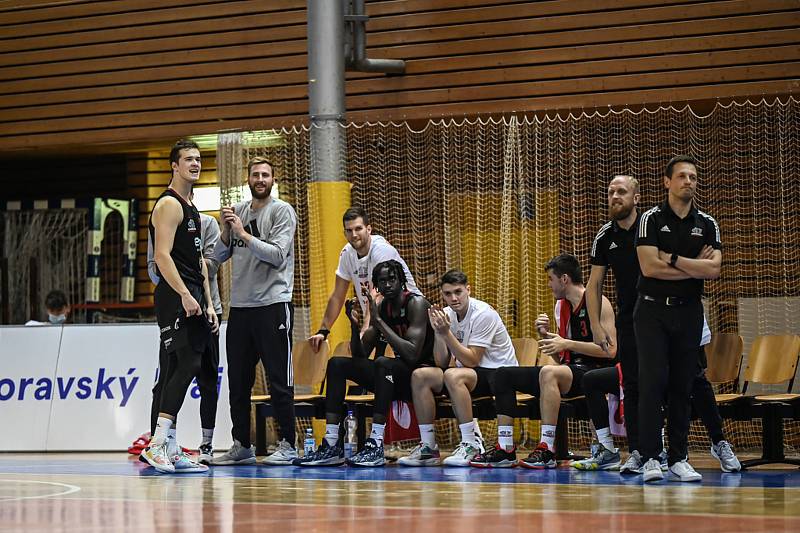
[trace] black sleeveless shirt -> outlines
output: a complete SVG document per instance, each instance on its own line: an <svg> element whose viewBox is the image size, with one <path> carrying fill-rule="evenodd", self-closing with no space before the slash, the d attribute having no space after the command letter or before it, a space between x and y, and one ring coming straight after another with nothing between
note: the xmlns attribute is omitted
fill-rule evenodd
<svg viewBox="0 0 800 533"><path fill-rule="evenodd" d="M404 291L401 297L402 304L397 316L394 316L394 311L390 303L385 300L381 303L381 316L384 321L395 333L404 338L407 332L410 323L407 316L408 303L414 298L424 298L409 291ZM434 340L434 332L428 320L426 320L426 333L424 342L420 357L416 364L417 367L422 366L434 366L433 352ZM386 342L383 338L381 342Z"/></svg>
<svg viewBox="0 0 800 533"><path fill-rule="evenodd" d="M201 228L201 222L199 213L195 206L188 203L177 193L173 190L168 188L159 197L156 203L166 196L175 198L181 205L183 210L183 219L176 229L173 245L170 255L174 262L178 272L184 283L202 286L204 281L200 262L202 249ZM154 249L156 245L155 231L152 221L152 211L149 222L149 230ZM157 275L163 279L161 272L156 264Z"/></svg>

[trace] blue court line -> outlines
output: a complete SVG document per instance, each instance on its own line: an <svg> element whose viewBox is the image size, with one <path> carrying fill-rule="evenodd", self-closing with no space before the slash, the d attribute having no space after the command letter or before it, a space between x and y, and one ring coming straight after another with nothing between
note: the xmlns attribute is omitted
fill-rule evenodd
<svg viewBox="0 0 800 533"><path fill-rule="evenodd" d="M400 467L395 465L373 468L339 467L272 467L256 465L232 467L212 467L208 473L184 475L193 477L204 476L219 478L265 479L294 479L437 482L472 483L523 483L601 485L642 485L641 476L622 476L617 472L596 471L588 472L566 467L548 470L531 470L522 468L494 469L429 467L425 468ZM164 476L134 458L108 459L53 458L52 462L40 459L32 461L21 458L4 458L0 457L0 474L27 474L52 475L57 474L119 476ZM703 475L702 486L727 487L800 488L800 469L793 468L784 470L757 470L740 473L724 473L714 469L698 469ZM676 486L677 484L665 481L661 483Z"/></svg>

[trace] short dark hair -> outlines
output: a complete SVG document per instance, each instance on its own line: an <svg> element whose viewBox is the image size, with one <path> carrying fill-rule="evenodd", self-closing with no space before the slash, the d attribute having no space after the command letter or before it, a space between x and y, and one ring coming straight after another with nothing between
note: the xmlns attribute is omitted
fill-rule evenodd
<svg viewBox="0 0 800 533"><path fill-rule="evenodd" d="M567 274L574 284L581 284L583 283L580 263L575 256L568 254L561 254L551 259L545 266L545 272L549 272L551 270L559 277L562 275Z"/></svg>
<svg viewBox="0 0 800 533"><path fill-rule="evenodd" d="M688 163L694 165L696 169L698 166L697 160L691 155L677 155L670 160L666 166L665 171L665 176L671 179L673 170L675 165L679 163Z"/></svg>
<svg viewBox="0 0 800 533"><path fill-rule="evenodd" d="M63 291L57 290L51 290L46 296L45 301L45 305L46 309L51 310L59 310L65 308L68 304L66 296Z"/></svg>
<svg viewBox="0 0 800 533"><path fill-rule="evenodd" d="M180 154L181 150L191 149L195 149L199 150L198 144L194 141L187 139L179 139L172 148L170 154L170 163L175 163L177 164L180 158Z"/></svg>
<svg viewBox="0 0 800 533"><path fill-rule="evenodd" d="M354 220L360 217L365 225L369 225L370 223L368 215L366 211L363 207L357 206L352 206L346 210L343 216L342 220L343 226L346 222Z"/></svg>
<svg viewBox="0 0 800 533"><path fill-rule="evenodd" d="M380 272L383 268L386 268L393 272L397 278L401 283L404 288L407 284L407 280L403 266L397 260L391 259L377 264L374 268L372 274L372 282L373 286L377 286L377 279Z"/></svg>
<svg viewBox="0 0 800 533"><path fill-rule="evenodd" d="M274 178L274 167L273 163L266 158L259 156L255 156L248 161L247 168L247 173L248 177L249 177L253 167L257 165L264 164L269 165Z"/></svg>
<svg viewBox="0 0 800 533"><path fill-rule="evenodd" d="M463 285L468 285L468 279L465 273L456 269L452 269L448 271L441 277L439 285L441 288L444 284Z"/></svg>

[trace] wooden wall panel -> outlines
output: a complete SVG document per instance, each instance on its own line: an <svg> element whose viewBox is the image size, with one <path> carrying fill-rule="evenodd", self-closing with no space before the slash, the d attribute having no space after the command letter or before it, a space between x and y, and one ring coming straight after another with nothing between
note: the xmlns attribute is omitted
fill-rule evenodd
<svg viewBox="0 0 800 533"><path fill-rule="evenodd" d="M796 93L800 87L800 3L796 0L554 0L534 2L515 0L368 0L368 56L376 58L401 58L407 60L407 73L401 77L348 72L347 94L348 118L357 122L602 107ZM0 157L13 151L77 147L102 154L108 143L168 143L180 136L234 129L261 129L307 122L306 0L196 1L36 0L4 2L0 7Z"/></svg>

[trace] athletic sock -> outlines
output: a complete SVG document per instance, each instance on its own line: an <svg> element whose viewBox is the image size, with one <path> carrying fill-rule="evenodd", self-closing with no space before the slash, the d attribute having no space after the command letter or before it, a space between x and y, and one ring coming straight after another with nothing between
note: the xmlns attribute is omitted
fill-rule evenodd
<svg viewBox="0 0 800 533"><path fill-rule="evenodd" d="M600 444L610 451L614 452L614 442L613 437L610 432L610 428L597 429L596 432Z"/></svg>
<svg viewBox="0 0 800 533"><path fill-rule="evenodd" d="M176 427L172 426L168 431L167 450L168 455L171 457L177 454L178 450L176 434Z"/></svg>
<svg viewBox="0 0 800 533"><path fill-rule="evenodd" d="M337 445L339 437L339 424L326 424L326 431L324 437L329 446L334 447Z"/></svg>
<svg viewBox="0 0 800 533"><path fill-rule="evenodd" d="M556 433L556 425L549 425L541 424L541 442L545 443L550 451L554 451L554 445Z"/></svg>
<svg viewBox="0 0 800 533"><path fill-rule="evenodd" d="M202 432L201 445L209 444L210 445L211 444L213 440L214 428L209 429L203 428L202 427Z"/></svg>
<svg viewBox="0 0 800 533"><path fill-rule="evenodd" d="M510 451L514 449L513 426L498 426L498 443L500 447L506 451Z"/></svg>
<svg viewBox="0 0 800 533"><path fill-rule="evenodd" d="M155 432L152 439L152 444L162 444L166 442L168 437L169 431L173 425L173 421L167 418L163 417L158 417Z"/></svg>
<svg viewBox="0 0 800 533"><path fill-rule="evenodd" d="M384 437L385 424L377 424L373 422L370 437L371 438L376 441L379 446L382 446Z"/></svg>
<svg viewBox="0 0 800 533"><path fill-rule="evenodd" d="M434 424L419 424L419 428L420 432L421 440L424 444L433 449L436 445L436 439L435 435Z"/></svg>
<svg viewBox="0 0 800 533"><path fill-rule="evenodd" d="M483 436L480 427L479 422L477 418L473 418L475 436L481 440L483 440Z"/></svg>
<svg viewBox="0 0 800 533"><path fill-rule="evenodd" d="M473 445L475 445L477 442L475 431L475 427L476 425L474 421L471 421L463 424L459 424L459 428L461 433L461 442ZM513 437L512 439L512 446L513 444Z"/></svg>

